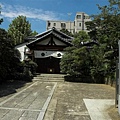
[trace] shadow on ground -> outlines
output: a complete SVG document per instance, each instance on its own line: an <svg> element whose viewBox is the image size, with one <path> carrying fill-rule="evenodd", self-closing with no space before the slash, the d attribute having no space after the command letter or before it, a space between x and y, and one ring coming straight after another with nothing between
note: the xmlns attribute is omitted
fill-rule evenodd
<svg viewBox="0 0 120 120"><path fill-rule="evenodd" d="M91 76L74 76L66 75L68 76L64 76L65 81L72 82L85 83L92 83L93 85L93 83L97 84L95 83L100 84L104 84L105 83L104 79L101 78L96 80L94 78L93 80Z"/></svg>
<svg viewBox="0 0 120 120"><path fill-rule="evenodd" d="M113 120L120 120L120 116L118 112L118 108L114 106L110 106L109 110L108 108L107 111L109 115L112 119Z"/></svg>
<svg viewBox="0 0 120 120"><path fill-rule="evenodd" d="M15 80L17 81L12 80L10 81L8 81L0 84L0 97L6 96L17 92L16 89L23 87L27 82L25 81L21 81Z"/></svg>

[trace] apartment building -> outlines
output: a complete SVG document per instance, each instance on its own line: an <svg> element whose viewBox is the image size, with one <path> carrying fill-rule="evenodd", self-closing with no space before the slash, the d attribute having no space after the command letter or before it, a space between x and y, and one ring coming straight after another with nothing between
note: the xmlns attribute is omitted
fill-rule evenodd
<svg viewBox="0 0 120 120"><path fill-rule="evenodd" d="M59 30L63 29L67 29L69 32L74 33L81 31L81 30L86 31L87 31L87 29L85 23L85 22L90 21L91 21L91 19L88 14L87 14L83 12L77 12L75 17L74 21L60 21L52 20L48 20L46 24L46 29L48 30L53 28L54 27Z"/></svg>

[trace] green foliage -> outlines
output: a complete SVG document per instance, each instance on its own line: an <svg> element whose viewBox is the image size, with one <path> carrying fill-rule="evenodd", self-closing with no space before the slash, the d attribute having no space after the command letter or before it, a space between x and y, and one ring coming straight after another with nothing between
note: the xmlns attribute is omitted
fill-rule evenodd
<svg viewBox="0 0 120 120"><path fill-rule="evenodd" d="M61 67L61 71L65 73L69 74L73 76L84 76L89 75L89 69L90 71L89 66L90 62L89 61L89 54L88 50L86 46L83 46L83 43L89 41L90 41L89 37L86 32L82 31L80 31L76 36L76 37L73 41L74 46L72 47L70 47L66 48L66 52L62 59L61 60L61 64L60 62Z"/></svg>
<svg viewBox="0 0 120 120"><path fill-rule="evenodd" d="M29 20L28 22L25 16L17 16L19 17L15 18L9 26L8 33L12 38L14 41L14 43L15 45L20 43L24 42L24 38L26 38L26 37L31 35L32 34L31 27L31 23L30 25Z"/></svg>
<svg viewBox="0 0 120 120"><path fill-rule="evenodd" d="M94 62L93 66L91 68L91 73L92 77L98 76L99 79L99 75L102 76L107 77L111 77L114 75L116 68L116 61L118 58L118 42L120 39L120 24L119 26L120 20L120 4L119 0L109 0L110 4L108 6L104 6L102 7L98 5L98 7L101 12L99 15L94 15L93 17L93 21L89 22L86 23L87 27L90 32L89 31L90 38L95 40L98 41L99 45L100 45L99 48L94 48L91 52L91 58ZM95 51L95 55L94 53Z"/></svg>
<svg viewBox="0 0 120 120"><path fill-rule="evenodd" d="M17 54L16 56L16 53L14 49L13 42L10 38L7 33L4 29L0 29L0 81L4 81L6 79L10 79L10 78L15 71L17 70L18 65L20 62L18 56Z"/></svg>
<svg viewBox="0 0 120 120"><path fill-rule="evenodd" d="M38 32L36 31L34 31L29 35L34 36L38 34Z"/></svg>
<svg viewBox="0 0 120 120"><path fill-rule="evenodd" d="M61 70L63 73L71 74L75 71L72 70L73 59L74 61L73 57L73 53L74 47L68 47L67 49L66 47L66 52L61 60L60 64Z"/></svg>
<svg viewBox="0 0 120 120"><path fill-rule="evenodd" d="M0 25L3 21L2 17L0 20ZM0 5L0 11L1 10L1 6ZM1 15L1 11L0 12Z"/></svg>
<svg viewBox="0 0 120 120"><path fill-rule="evenodd" d="M3 21L3 20L1 17L0 21L0 25Z"/></svg>
<svg viewBox="0 0 120 120"><path fill-rule="evenodd" d="M79 31L81 32L76 33L74 36L75 39L71 42L73 43L75 47L80 47L86 42L90 42L91 40L88 34L84 31Z"/></svg>
<svg viewBox="0 0 120 120"><path fill-rule="evenodd" d="M28 68L32 75L36 74L36 69L38 65L30 59L28 57L28 59L23 61L22 64L23 65L25 69L24 70L25 73L26 69L27 68Z"/></svg>
<svg viewBox="0 0 120 120"><path fill-rule="evenodd" d="M97 82L101 83L102 82L103 83L104 82L104 78L106 74L106 66L105 61L106 63L104 53L104 49L102 49L102 46L96 46L94 45L90 52L90 58L92 62L91 61L90 70L90 74L94 81L94 82L98 83Z"/></svg>
<svg viewBox="0 0 120 120"><path fill-rule="evenodd" d="M72 37L73 37L73 34L66 29L61 29L60 31Z"/></svg>

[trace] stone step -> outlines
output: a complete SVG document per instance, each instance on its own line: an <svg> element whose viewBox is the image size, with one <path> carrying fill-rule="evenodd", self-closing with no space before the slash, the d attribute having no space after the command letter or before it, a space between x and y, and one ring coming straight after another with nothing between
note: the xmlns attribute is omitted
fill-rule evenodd
<svg viewBox="0 0 120 120"><path fill-rule="evenodd" d="M35 80L39 80L44 81L46 80L53 81L51 80L56 81L64 81L64 78L42 78L36 77L32 79Z"/></svg>
<svg viewBox="0 0 120 120"><path fill-rule="evenodd" d="M42 76L38 75L35 77L39 77L48 78L64 78L64 76L44 76L40 75Z"/></svg>
<svg viewBox="0 0 120 120"><path fill-rule="evenodd" d="M38 79L43 80L45 79L50 80L64 80L64 78L58 78L60 77L56 78L46 77L34 77L34 79Z"/></svg>
<svg viewBox="0 0 120 120"><path fill-rule="evenodd" d="M47 82L64 82L64 80L43 80L33 79L34 81Z"/></svg>
<svg viewBox="0 0 120 120"><path fill-rule="evenodd" d="M51 75L47 74L46 75L42 74L41 75L37 75L37 77L44 77L57 78L64 78L65 75L63 75L57 74L59 75L55 74Z"/></svg>
<svg viewBox="0 0 120 120"><path fill-rule="evenodd" d="M62 74L41 74L39 75L38 75L32 79L35 81L48 82L64 82L64 76L66 75Z"/></svg>

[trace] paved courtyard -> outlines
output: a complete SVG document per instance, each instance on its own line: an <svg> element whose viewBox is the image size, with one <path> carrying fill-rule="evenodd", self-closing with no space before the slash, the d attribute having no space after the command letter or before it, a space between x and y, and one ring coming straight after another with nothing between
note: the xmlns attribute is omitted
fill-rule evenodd
<svg viewBox="0 0 120 120"><path fill-rule="evenodd" d="M45 83L38 81L37 82L33 82L32 84L18 92L7 98L3 101L0 104L0 120L35 120L39 119L39 120L43 118L45 111L47 108L49 102L51 98L56 85L56 83Z"/></svg>
<svg viewBox="0 0 120 120"><path fill-rule="evenodd" d="M11 94L5 96L1 96L0 99L0 120L97 120L120 120L120 118L117 112L118 111L111 111L111 108L115 110L117 109L114 107L115 101L114 103L115 95L115 89L112 87L108 85L98 84L78 83L70 82L62 82L64 81L54 82L42 81L38 79L30 83L26 84L15 92Z"/></svg>
<svg viewBox="0 0 120 120"><path fill-rule="evenodd" d="M115 89L112 87L108 85L101 84L97 84L79 83L69 82L65 82L63 83L58 83L53 96L46 113L44 119L45 120L120 120L120 116L118 115L117 108L115 108L115 100L114 102L115 96Z"/></svg>

